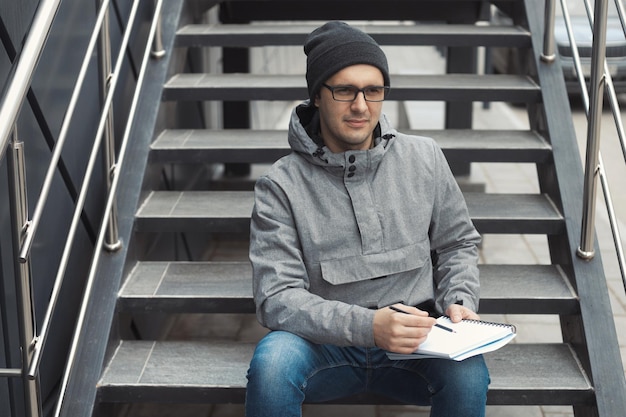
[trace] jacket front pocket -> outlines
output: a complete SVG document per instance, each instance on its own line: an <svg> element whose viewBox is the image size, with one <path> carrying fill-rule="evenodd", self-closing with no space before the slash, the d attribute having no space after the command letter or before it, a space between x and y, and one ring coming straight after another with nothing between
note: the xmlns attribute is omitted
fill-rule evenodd
<svg viewBox="0 0 626 417"><path fill-rule="evenodd" d="M426 263L430 264L430 249L428 239L420 242L394 250L381 253L357 256L323 261L320 263L322 276L323 280L334 285L338 285L351 283L378 278L422 268Z"/></svg>

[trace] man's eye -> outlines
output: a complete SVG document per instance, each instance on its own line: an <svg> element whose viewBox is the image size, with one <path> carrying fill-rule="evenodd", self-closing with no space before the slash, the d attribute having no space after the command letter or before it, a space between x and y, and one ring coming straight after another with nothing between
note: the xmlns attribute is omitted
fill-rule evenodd
<svg viewBox="0 0 626 417"><path fill-rule="evenodd" d="M370 95L382 95L384 90L383 87L377 87L373 86L375 87L367 87L366 90L366 94Z"/></svg>
<svg viewBox="0 0 626 417"><path fill-rule="evenodd" d="M354 88L352 87L336 87L334 90L335 94L345 96L349 96L354 95Z"/></svg>

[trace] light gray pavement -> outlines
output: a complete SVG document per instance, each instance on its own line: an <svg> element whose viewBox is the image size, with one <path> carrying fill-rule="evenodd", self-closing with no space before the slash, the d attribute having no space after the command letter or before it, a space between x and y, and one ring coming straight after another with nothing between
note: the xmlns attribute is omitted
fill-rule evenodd
<svg viewBox="0 0 626 417"><path fill-rule="evenodd" d="M228 315L207 316L201 315L182 316L173 326L172 337L193 337L199 339L232 338L244 341L255 341L265 332L252 316ZM607 216L600 197L596 226L606 273L623 362L626 363L626 297L616 258ZM528 235L486 235L482 249L482 262L497 263L549 263L549 256L545 237ZM472 165L470 181L484 184L487 192L539 192L535 167L530 164L484 164ZM626 195L623 191L623 180L626 170L621 151L611 130L612 118L608 114L603 120L603 155L607 169L612 177L612 187L622 230L626 234ZM332 406L304 406L303 416L348 417L424 417L429 416L428 408L408 406ZM483 318L507 321L517 325L518 333L515 343L541 342L561 342L559 325L557 316L517 316L483 316ZM133 407L132 417L232 417L244 415L242 405L144 406ZM528 124L524 109L516 108L500 103L493 103L486 109L476 102L474 114L474 128L494 129L501 128L527 128ZM421 48L415 55L409 55L399 49L386 48L392 73L421 73L443 71L443 60L433 48ZM547 407L529 406L488 406L486 417L574 417L571 407L551 406ZM410 127L420 129L443 129L443 103L412 102L407 105ZM237 245L218 243L207 256L217 260L230 260L247 259L246 249ZM269 103L273 117L266 117L261 110L258 119L273 126L261 126L285 129L291 105ZM586 135L586 124L583 110L574 109L574 122L581 143ZM385 110L395 122L399 121L396 105L391 101ZM280 62L289 62L290 69L294 68L292 54L286 54ZM302 53L299 47L292 50L296 56ZM278 72L287 72L289 68L283 67ZM296 72L301 71L301 65L296 65ZM267 102L258 107L268 108ZM626 245L626 240L622 236L622 245ZM268 67L267 71L277 71Z"/></svg>

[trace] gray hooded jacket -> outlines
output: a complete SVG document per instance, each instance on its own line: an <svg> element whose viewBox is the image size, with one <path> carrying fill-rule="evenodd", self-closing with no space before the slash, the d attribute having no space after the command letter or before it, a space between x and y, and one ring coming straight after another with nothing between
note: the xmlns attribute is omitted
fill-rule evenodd
<svg viewBox="0 0 626 417"><path fill-rule="evenodd" d="M375 145L372 149L334 154L314 137L320 123L316 109L305 102L294 110L289 127L289 143L293 152L280 160L256 183L254 208L251 223L250 258L253 269L253 290L259 323L273 330L286 330L316 343L374 347L373 318L376 309L395 303L424 307L441 315L450 304L458 303L477 311L479 295L477 243L481 240L468 215L466 204L441 150L432 139L401 134L390 127L384 115L375 133Z"/></svg>

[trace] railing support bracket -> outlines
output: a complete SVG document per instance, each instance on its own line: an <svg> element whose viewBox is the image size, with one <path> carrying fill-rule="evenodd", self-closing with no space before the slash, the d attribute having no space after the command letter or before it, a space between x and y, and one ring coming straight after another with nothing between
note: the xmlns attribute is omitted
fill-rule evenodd
<svg viewBox="0 0 626 417"><path fill-rule="evenodd" d="M584 260L588 261L594 258L595 256L595 250L587 251L583 250L580 246L576 251L576 255L580 258Z"/></svg>

